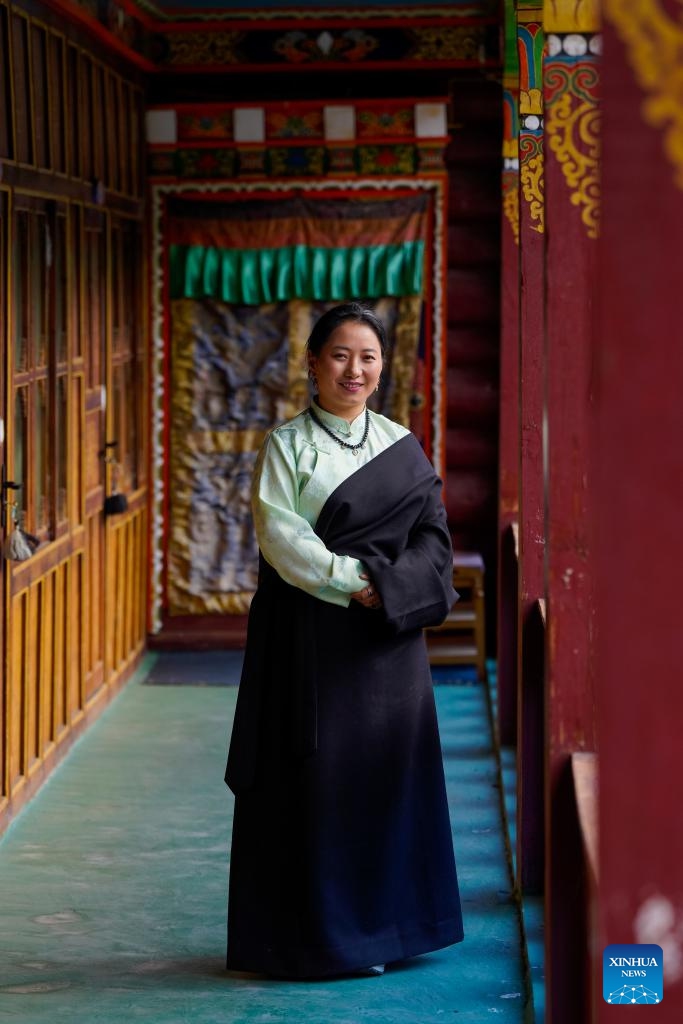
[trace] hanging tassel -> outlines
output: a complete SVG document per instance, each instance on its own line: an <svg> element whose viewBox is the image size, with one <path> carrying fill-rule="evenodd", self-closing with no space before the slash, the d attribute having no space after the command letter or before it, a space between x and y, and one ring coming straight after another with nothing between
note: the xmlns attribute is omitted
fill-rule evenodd
<svg viewBox="0 0 683 1024"><path fill-rule="evenodd" d="M32 556L33 552L23 532L19 527L15 525L5 542L4 549L5 558L14 561L22 561L26 560Z"/></svg>
<svg viewBox="0 0 683 1024"><path fill-rule="evenodd" d="M14 561L24 561L30 558L41 543L38 538L24 530L19 521L15 505L12 510L12 517L14 525L4 544L3 552L6 559Z"/></svg>

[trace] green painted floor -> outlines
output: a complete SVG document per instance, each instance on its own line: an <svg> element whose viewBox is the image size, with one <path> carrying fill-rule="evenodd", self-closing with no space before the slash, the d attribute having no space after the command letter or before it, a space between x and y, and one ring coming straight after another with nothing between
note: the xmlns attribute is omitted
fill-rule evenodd
<svg viewBox="0 0 683 1024"><path fill-rule="evenodd" d="M353 978L313 983L270 981L251 976L228 975L223 969L228 853L232 802L222 777L236 688L216 686L145 686L140 672L71 753L0 841L0 1022L92 1024L255 1024L288 1021L298 1024L423 1024L430 1022L523 1022L525 1009L518 917L511 895L484 689L476 684L436 686L465 926L465 942L417 959L378 978Z"/></svg>

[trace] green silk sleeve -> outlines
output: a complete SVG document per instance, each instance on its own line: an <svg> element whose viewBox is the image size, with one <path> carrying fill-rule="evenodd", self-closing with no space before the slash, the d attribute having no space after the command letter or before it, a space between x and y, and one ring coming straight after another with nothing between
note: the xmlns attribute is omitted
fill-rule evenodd
<svg viewBox="0 0 683 1024"><path fill-rule="evenodd" d="M311 525L298 511L298 480L293 450L283 437L275 432L270 434L258 458L253 481L252 502L255 529L259 547L265 559L285 581L320 599L346 607L351 602L350 594L361 589L366 583L359 576L364 570L362 563L352 557L336 554L328 550Z"/></svg>

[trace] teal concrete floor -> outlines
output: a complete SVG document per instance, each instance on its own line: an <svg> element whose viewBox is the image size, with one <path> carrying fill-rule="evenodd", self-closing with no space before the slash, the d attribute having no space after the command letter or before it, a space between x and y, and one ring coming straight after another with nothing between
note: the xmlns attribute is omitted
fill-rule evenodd
<svg viewBox="0 0 683 1024"><path fill-rule="evenodd" d="M484 691L480 685L437 685L436 690L464 916L465 942L391 969L381 978L353 978L314 983L271 981L248 975L227 974L223 969L228 857L232 802L222 777L236 688L216 686L145 686L140 673L77 745L0 841L0 1020L25 1024L128 1024L254 1024L289 1021L295 1024L417 1024L448 1021L517 1023L526 1020L518 911L513 900L501 824L498 786Z"/></svg>

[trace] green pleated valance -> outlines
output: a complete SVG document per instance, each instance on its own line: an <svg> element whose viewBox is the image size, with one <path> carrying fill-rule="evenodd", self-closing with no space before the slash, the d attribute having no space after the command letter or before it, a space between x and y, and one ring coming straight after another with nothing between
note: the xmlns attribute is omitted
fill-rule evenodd
<svg viewBox="0 0 683 1024"><path fill-rule="evenodd" d="M296 299L335 300L421 294L424 266L424 240L415 240L400 243L333 248L298 245L274 248L244 249L227 249L194 245L170 245L170 298L215 298L225 302L249 305Z"/></svg>

